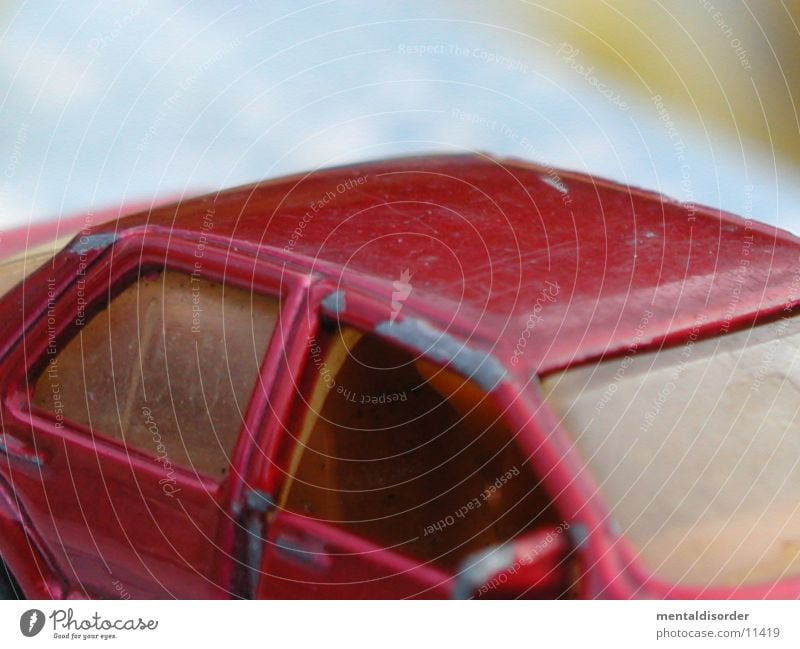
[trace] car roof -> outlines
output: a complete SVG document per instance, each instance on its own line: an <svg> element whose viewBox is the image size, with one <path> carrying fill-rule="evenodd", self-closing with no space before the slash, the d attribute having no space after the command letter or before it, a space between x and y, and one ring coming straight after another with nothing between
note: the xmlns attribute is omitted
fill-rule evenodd
<svg viewBox="0 0 800 649"><path fill-rule="evenodd" d="M799 240L787 233L760 223L593 177L515 160L503 160L480 154L407 157L325 169L239 187L130 216L98 228L109 232L137 228L195 239L201 236L220 245L266 253L334 278L346 288L352 279L366 277L390 291L408 269L409 302L430 310L436 325L474 331L483 344L523 350L524 363L543 373L634 346L681 339L695 331L715 333L752 322L756 316L777 313L797 296Z"/></svg>

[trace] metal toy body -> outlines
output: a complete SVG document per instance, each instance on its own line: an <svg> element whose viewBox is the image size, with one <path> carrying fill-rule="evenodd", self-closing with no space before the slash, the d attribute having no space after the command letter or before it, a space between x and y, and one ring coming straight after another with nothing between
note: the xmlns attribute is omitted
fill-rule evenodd
<svg viewBox="0 0 800 649"><path fill-rule="evenodd" d="M798 240L764 225L589 177L480 156L440 156L383 161L279 179L161 207L86 229L0 301L0 410L3 428L0 461L0 555L28 597L536 597L797 597L800 578L712 585L673 582L647 568L615 521L596 477L564 428L564 420L544 400L539 378L598 361L703 339L777 317L797 306ZM164 309L181 308L186 327L211 327L207 297L233 289L266 296L280 306L262 309L271 330L249 384L236 408L237 433L220 453L226 463L219 473L203 469L194 450L167 441L169 388L154 397L157 376L139 377L115 346L117 389L86 405L87 423L68 416L77 399L53 368L68 372L67 346L94 318L105 317L104 306L145 275L163 291L165 271L186 277L185 302L156 302ZM415 396L397 381L368 393L336 354L339 343L352 352L359 340L366 359L372 344L412 360L420 376L434 376L439 367L469 384L446 388L449 408L472 426L470 400L489 403L509 436L496 447L523 459L498 463L469 490L451 475L443 484L421 458L411 478L423 484L398 495L397 521L427 507L414 524L369 523L384 506L360 500L354 517L343 503L297 491L308 476L346 492L346 478L313 467L297 448L314 446L313 418L326 410L320 381L348 402L370 410L372 430L402 401L407 411ZM105 434L98 413L106 406L111 422L136 420L142 443ZM547 494L541 517L519 515L513 503L528 503L524 483ZM477 434L463 456L478 454L478 464L494 457ZM239 338L247 341L245 356L261 349L246 320ZM427 483L438 506L418 498ZM369 474L359 488L381 492ZM144 402L137 386L147 378L150 394ZM108 374L101 365L83 365L88 373ZM350 516L348 525L338 525L333 514ZM81 353L91 353L86 332ZM178 367L166 349L167 367ZM216 445L203 450L216 459Z"/></svg>

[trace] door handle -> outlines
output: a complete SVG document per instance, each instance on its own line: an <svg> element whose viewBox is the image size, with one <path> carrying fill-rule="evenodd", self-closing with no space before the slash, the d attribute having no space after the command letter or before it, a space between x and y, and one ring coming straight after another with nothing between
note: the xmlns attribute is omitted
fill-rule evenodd
<svg viewBox="0 0 800 649"><path fill-rule="evenodd" d="M46 462L44 455L35 451L25 443L5 433L0 433L0 454L6 455L10 459L20 461L40 467L44 466Z"/></svg>

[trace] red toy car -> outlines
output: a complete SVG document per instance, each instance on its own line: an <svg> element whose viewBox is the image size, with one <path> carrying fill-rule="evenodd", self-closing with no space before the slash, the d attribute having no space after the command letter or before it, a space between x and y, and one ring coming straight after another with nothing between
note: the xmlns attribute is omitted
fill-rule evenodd
<svg viewBox="0 0 800 649"><path fill-rule="evenodd" d="M390 160L294 176L180 202L84 229L51 259L52 243L31 274L32 254L5 263L9 284L28 276L2 296L0 332L0 553L10 576L4 588L30 597L337 598L464 597L798 597L800 592L800 437L797 433L800 392L798 301L800 246L795 238L770 227L586 176L475 155Z"/></svg>

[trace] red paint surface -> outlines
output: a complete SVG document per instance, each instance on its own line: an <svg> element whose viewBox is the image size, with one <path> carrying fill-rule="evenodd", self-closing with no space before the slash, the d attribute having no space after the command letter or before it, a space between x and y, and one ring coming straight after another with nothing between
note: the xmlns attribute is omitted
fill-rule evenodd
<svg viewBox="0 0 800 649"><path fill-rule="evenodd" d="M584 176L479 156L446 156L383 161L279 179L162 207L93 228L119 236L115 246L80 257L67 249L3 299L0 329L0 389L4 432L47 458L42 470L0 457L1 524L0 551L29 594L116 595L100 555L112 557L133 596L217 597L237 594L241 539L235 519L245 485L274 490L282 477L264 470L272 453L279 453L283 424L298 415L290 384L301 372L308 338L316 327L320 299L338 287L347 292L346 322L367 329L390 317L393 285L404 269L411 269L413 289L398 318L419 317L473 347L490 353L509 370L506 382L494 392L518 432L516 439L556 499L556 506L572 528L591 532L577 552L582 568L579 589L582 596L793 597L800 595L798 580L710 592L659 583L630 560L626 544L609 530L607 510L553 415L541 404L534 376L609 354L620 354L635 342L641 348L682 341L702 316L702 335L714 335L797 306L800 245L790 234L706 208L693 208L653 194ZM88 265L99 295L145 252L148 258L189 269L202 248L205 272L225 280L262 286L287 296L279 338L271 347L263 369L263 395L257 395L247 422L255 432L238 446L231 479L218 489L200 481L188 488L195 527L161 502L150 511L136 481L149 474L146 462L138 466L123 450L92 445L85 431L58 432L29 412L27 383L45 347L46 278L55 276L57 321L65 327L75 313L75 280L81 263ZM438 576L422 566L419 581L381 579L403 563L400 557L369 553L347 570L386 585L373 591L352 590L350 596L410 596L428 587ZM172 546L150 547L141 537L159 533L167 528ZM191 554L209 534L218 548L212 557ZM133 520L117 518L127 493L130 507L145 507ZM323 585L303 596L336 595ZM76 515L77 502L83 502L92 520ZM524 350L517 345L527 329ZM643 336L640 322L649 313ZM208 517L209 506L222 513ZM292 592L273 586L284 597Z"/></svg>

